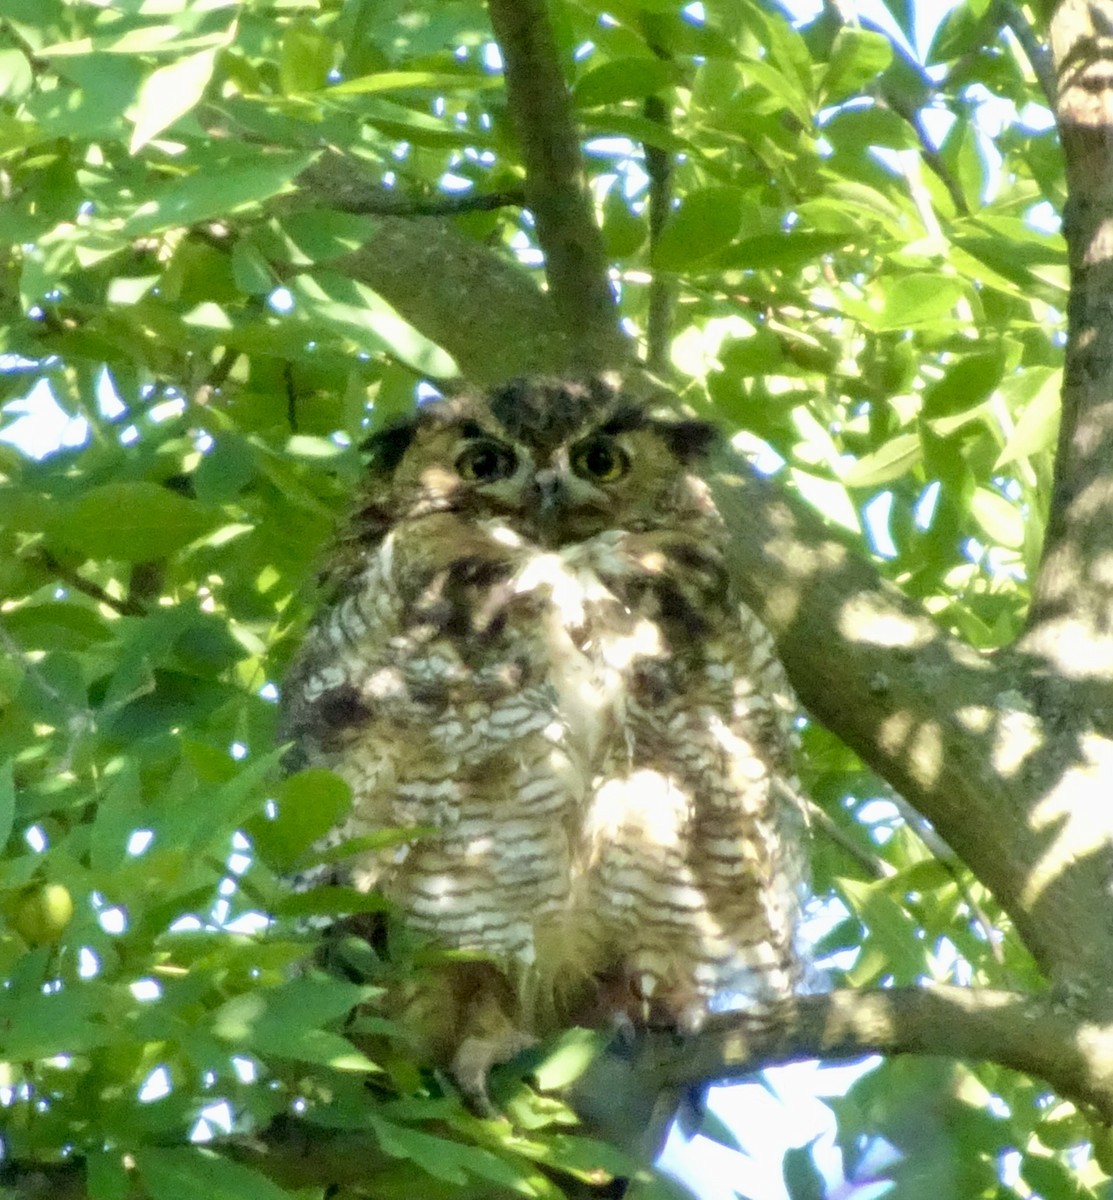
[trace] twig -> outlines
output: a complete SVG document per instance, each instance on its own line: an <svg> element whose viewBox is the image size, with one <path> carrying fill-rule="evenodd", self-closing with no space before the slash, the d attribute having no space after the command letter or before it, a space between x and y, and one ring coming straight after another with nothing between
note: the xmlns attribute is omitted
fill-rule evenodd
<svg viewBox="0 0 1113 1200"><path fill-rule="evenodd" d="M968 907L976 923L981 929L992 956L999 966L1004 966L1004 953L999 940L995 935L996 930L968 885L966 867L950 845L941 837L928 820L896 793L890 791L886 798L897 808L905 822L917 835L931 854L948 872Z"/></svg>
<svg viewBox="0 0 1113 1200"><path fill-rule="evenodd" d="M401 196L385 190L336 205L344 211L359 214L409 216L450 216L489 211L505 207L522 207L526 204L525 190L516 188L483 194L467 194L426 198Z"/></svg>
<svg viewBox="0 0 1113 1200"><path fill-rule="evenodd" d="M1019 7L1010 0L996 0L993 11L997 19L1013 33L1025 53L1048 104L1054 110L1056 103L1057 87L1055 70L1050 51L1041 41Z"/></svg>
<svg viewBox="0 0 1113 1200"><path fill-rule="evenodd" d="M110 608L122 616L142 616L146 611L144 607L128 599L121 599L113 596L99 585L87 579L60 561L48 549L40 549L35 557L39 565L58 578L62 583Z"/></svg>
<svg viewBox="0 0 1113 1200"><path fill-rule="evenodd" d="M675 286L674 281L654 269L650 286L647 325L647 368L659 375L665 375L669 368ZM649 240L651 255L659 240L661 232L671 211L673 195L672 158L668 151L646 142L643 147L649 184ZM649 96L645 103L645 117L664 127L668 125L669 107L659 96Z"/></svg>
<svg viewBox="0 0 1113 1200"><path fill-rule="evenodd" d="M560 68L546 0L489 0L489 17L503 57L509 106L521 147L526 172L525 195L535 221L538 240L545 256L546 275L558 320L571 341L574 355L586 369L598 369L627 359L630 353L618 331L614 296L609 283L604 245L588 193L571 100Z"/></svg>
<svg viewBox="0 0 1113 1200"><path fill-rule="evenodd" d="M199 407L206 407L225 382L242 354L240 350L232 348L225 348L204 378L193 390L193 403Z"/></svg>
<svg viewBox="0 0 1113 1200"><path fill-rule="evenodd" d="M920 144L922 160L943 184L958 215L968 215L969 208L960 186L942 157L934 147L921 115L923 105L919 99L911 102L898 87L889 86L883 77L880 82L879 92L887 105L911 126ZM935 86L917 63L908 56L899 45L893 43L893 52L901 57L923 84L928 95L935 90Z"/></svg>
<svg viewBox="0 0 1113 1200"><path fill-rule="evenodd" d="M866 873L876 880L887 878L895 874L895 869L890 864L871 854L853 841L815 801L792 788L781 779L775 779L774 784L784 797L804 814L809 823L820 830L860 865Z"/></svg>

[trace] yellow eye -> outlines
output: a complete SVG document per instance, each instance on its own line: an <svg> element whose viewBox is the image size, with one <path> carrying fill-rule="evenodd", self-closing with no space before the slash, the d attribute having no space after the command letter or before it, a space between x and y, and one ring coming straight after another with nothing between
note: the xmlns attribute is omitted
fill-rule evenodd
<svg viewBox="0 0 1113 1200"><path fill-rule="evenodd" d="M457 458L455 465L458 472L464 479L480 482L489 482L507 478L513 475L517 466L517 458L511 449L493 440L481 440L469 445Z"/></svg>
<svg viewBox="0 0 1113 1200"><path fill-rule="evenodd" d="M611 482L621 477L628 471L630 464L627 454L613 439L603 436L597 436L585 442L575 449L572 458L572 469L582 477L601 482Z"/></svg>

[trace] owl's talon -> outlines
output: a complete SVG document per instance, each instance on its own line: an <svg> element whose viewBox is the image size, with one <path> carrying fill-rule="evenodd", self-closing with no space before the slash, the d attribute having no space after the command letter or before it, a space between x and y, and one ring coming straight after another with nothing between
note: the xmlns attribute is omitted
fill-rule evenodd
<svg viewBox="0 0 1113 1200"><path fill-rule="evenodd" d="M458 1047L451 1064L451 1075L467 1107L476 1115L491 1118L499 1115L487 1092L487 1076L492 1066L509 1061L519 1053L535 1045L538 1039L514 1028L498 1038L475 1036L465 1037Z"/></svg>
<svg viewBox="0 0 1113 1200"><path fill-rule="evenodd" d="M635 1023L627 1012L619 1010L611 1014L610 1020L614 1047L619 1053L629 1053L633 1051L638 1039L638 1032Z"/></svg>

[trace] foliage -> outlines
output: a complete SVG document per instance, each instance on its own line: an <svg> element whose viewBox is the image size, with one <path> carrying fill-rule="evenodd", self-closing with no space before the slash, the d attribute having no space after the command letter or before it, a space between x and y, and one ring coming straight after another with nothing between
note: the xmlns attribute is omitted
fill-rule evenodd
<svg viewBox="0 0 1113 1200"><path fill-rule="evenodd" d="M412 5L396 0L176 0L108 5L89 0L0 0L4 214L0 540L0 830L8 842L0 884L0 1046L5 1157L48 1164L79 1156L94 1200L128 1194L130 1166L151 1199L297 1195L306 1186L267 1178L259 1162L217 1156L200 1145L228 1120L242 1134L294 1112L327 1131L366 1132L381 1156L367 1195L558 1195L566 1178L624 1165L568 1130L568 1110L509 1076L502 1085L513 1124L476 1119L407 1057L405 1035L373 1017L381 979L360 986L295 968L309 953L304 919L367 909L373 898L322 891L290 899L281 882L347 800L319 771L278 782L273 690L305 618L315 555L356 481L366 427L411 404L419 383L453 375L451 354L364 281L348 257L409 204L520 190L523 175L484 8L477 0ZM552 10L624 320L644 338L655 286L673 290L673 358L686 402L713 415L908 593L979 649L1004 644L1018 631L1047 513L1067 288L1064 249L1052 225L1065 193L1047 102L995 7L969 0L950 9L919 63L895 32L836 21L833 8L801 25L761 0L556 1ZM814 883L830 915L817 955L834 981L1031 983L1034 969L991 897L830 733L805 730L807 787L842 837L816 836ZM890 1062L833 1102L847 1179L894 1178L904 1198L938 1191L945 1177L956 1196L1087 1195L1102 1175L1083 1115L1000 1067ZM451 227L494 257L537 273L531 222L520 207L464 205ZM383 200L377 215L312 189L303 174L327 146L356 162ZM658 238L649 238L644 145L672 154L676 204ZM381 1053L372 1062L342 1036L344 1015L358 1002ZM63 449L27 441L46 409L69 418ZM788 1165L794 1196L822 1188L799 1155ZM894 26L911 41L916 6L892 2ZM648 97L667 98L672 120L654 119ZM409 283L415 295L444 285L426 276ZM895 1151L877 1168L874 1137Z"/></svg>

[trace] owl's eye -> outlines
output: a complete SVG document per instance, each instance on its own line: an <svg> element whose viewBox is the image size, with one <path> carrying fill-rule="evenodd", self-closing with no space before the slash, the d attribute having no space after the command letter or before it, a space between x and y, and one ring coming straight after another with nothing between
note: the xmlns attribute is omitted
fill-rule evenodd
<svg viewBox="0 0 1113 1200"><path fill-rule="evenodd" d="M458 472L464 479L483 482L488 482L507 478L513 475L517 466L517 460L513 451L497 442L490 440L476 441L466 448L458 457L455 465Z"/></svg>
<svg viewBox="0 0 1113 1200"><path fill-rule="evenodd" d="M598 436L580 445L574 452L572 458L572 469L582 477L588 478L601 482L611 482L623 476L629 468L630 462L626 453L614 440L607 437Z"/></svg>

